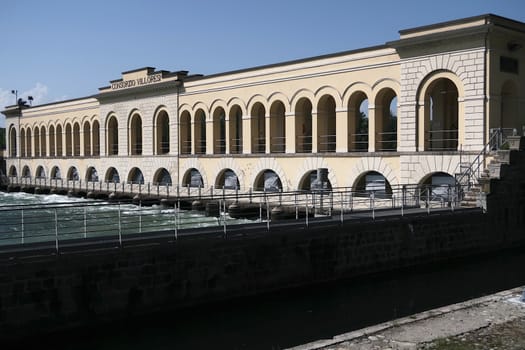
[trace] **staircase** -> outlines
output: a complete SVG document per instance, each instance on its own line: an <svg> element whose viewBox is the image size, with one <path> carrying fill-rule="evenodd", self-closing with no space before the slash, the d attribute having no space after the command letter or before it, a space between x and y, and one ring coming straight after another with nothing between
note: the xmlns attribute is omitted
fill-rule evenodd
<svg viewBox="0 0 525 350"><path fill-rule="evenodd" d="M463 190L462 196L460 198L460 207L482 207L486 210L486 205L485 201L486 195L490 193L490 181L494 179L500 179L502 175L502 165L506 165L510 164L510 150L523 150L523 145L520 146L521 136L510 136L503 138L501 134L495 133L484 148L471 163L461 163L459 166L459 172L455 174L456 180ZM501 150L503 144L509 145L508 150ZM494 148L494 139L500 140ZM484 169L482 165L488 161L488 163Z"/></svg>

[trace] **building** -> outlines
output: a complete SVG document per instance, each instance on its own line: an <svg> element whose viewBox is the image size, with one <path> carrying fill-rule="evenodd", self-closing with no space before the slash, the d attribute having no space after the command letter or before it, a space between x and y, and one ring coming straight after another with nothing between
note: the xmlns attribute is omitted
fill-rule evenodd
<svg viewBox="0 0 525 350"><path fill-rule="evenodd" d="M329 186L362 189L410 184L447 183L460 171L461 163L472 161L490 140L493 128L521 134L525 125L525 23L488 14L400 31L399 39L379 46L206 76L190 74L186 71L168 72L148 67L126 72L92 96L37 106L8 106L2 113L6 115L7 141L7 171L12 180L18 178L106 183L144 184L212 188L238 188L242 191L309 189L315 181L318 168L328 169Z"/></svg>

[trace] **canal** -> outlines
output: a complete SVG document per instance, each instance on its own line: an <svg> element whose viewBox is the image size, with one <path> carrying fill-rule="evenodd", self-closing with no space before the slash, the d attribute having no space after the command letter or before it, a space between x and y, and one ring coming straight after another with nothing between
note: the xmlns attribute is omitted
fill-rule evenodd
<svg viewBox="0 0 525 350"><path fill-rule="evenodd" d="M364 277L232 300L180 310L168 311L137 318L131 318L94 327L78 329L29 339L15 344L21 348L37 345L57 349L257 349L281 349L336 335L426 310L478 297L525 284L525 252L516 250L481 256Z"/></svg>

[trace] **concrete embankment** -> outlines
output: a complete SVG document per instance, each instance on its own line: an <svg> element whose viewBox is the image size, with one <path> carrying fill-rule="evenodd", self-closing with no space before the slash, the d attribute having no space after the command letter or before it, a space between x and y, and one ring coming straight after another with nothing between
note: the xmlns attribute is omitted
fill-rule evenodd
<svg viewBox="0 0 525 350"><path fill-rule="evenodd" d="M431 310L407 317L339 335L331 339L321 340L288 349L290 350L373 350L377 349L402 350L434 349L439 350L468 349L497 349L502 350L523 349L525 345L525 332L522 328L525 323L525 302L521 301L523 290L523 286L484 297Z"/></svg>

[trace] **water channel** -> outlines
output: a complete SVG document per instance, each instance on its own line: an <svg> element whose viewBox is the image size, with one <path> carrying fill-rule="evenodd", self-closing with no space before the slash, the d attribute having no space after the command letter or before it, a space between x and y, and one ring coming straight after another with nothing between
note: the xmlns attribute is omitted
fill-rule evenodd
<svg viewBox="0 0 525 350"><path fill-rule="evenodd" d="M57 349L275 349L281 349L336 335L426 310L516 287L525 284L525 251L515 250L488 255L462 259L436 265L425 266L387 273L284 291L181 310L158 313L140 318L123 320L94 328L85 328L32 339L19 346L42 346Z"/></svg>

